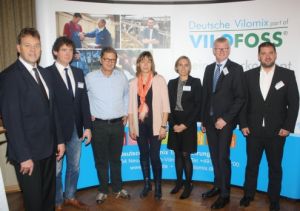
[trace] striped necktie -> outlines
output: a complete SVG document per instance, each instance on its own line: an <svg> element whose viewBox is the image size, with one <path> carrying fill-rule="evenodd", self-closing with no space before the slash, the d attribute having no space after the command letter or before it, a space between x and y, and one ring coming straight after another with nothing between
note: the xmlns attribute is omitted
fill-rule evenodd
<svg viewBox="0 0 300 211"><path fill-rule="evenodd" d="M223 66L221 64L217 64L217 67L214 73L213 82L213 92L215 92L217 83L221 73L220 67Z"/></svg>

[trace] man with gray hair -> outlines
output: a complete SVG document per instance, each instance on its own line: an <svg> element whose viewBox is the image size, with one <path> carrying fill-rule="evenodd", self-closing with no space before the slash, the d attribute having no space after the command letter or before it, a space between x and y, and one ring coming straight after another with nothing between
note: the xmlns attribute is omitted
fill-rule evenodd
<svg viewBox="0 0 300 211"><path fill-rule="evenodd" d="M110 32L107 30L106 25L106 20L104 19L99 19L98 22L98 27L94 30L90 32L86 33L83 33L84 37L88 37L95 38L95 42L98 48L111 47L112 45L112 38Z"/></svg>
<svg viewBox="0 0 300 211"><path fill-rule="evenodd" d="M202 131L206 132L210 154L214 171L214 187L210 190L202 194L202 199L210 198L214 196L219 195L218 199L211 205L211 209L221 209L229 203L230 199L231 162L230 159L230 146L234 129L235 129L237 122L239 113L245 101L245 95L242 82L243 70L242 66L232 61L228 58L230 54L230 45L228 40L224 37L220 37L214 41L213 53L215 57L215 62L207 66L205 70L203 82L202 115Z"/></svg>

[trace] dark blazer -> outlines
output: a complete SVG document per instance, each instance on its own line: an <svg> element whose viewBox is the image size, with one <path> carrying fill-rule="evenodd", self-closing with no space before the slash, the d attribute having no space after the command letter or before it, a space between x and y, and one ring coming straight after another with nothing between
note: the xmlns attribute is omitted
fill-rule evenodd
<svg viewBox="0 0 300 211"><path fill-rule="evenodd" d="M184 112L185 119L184 120L180 120L180 123L182 123L188 127L198 121L199 121L201 105L202 92L202 88L200 79L189 76L186 85L191 87L191 91L183 91L181 102ZM169 116L169 123L170 125L174 125L178 123L174 114L177 98L177 90L179 78L177 78L169 81L168 85L169 97L170 102L171 112Z"/></svg>
<svg viewBox="0 0 300 211"><path fill-rule="evenodd" d="M55 64L51 66L47 67L47 69L51 74L54 85L54 91L56 103L58 110L59 117L63 135L65 142L70 141L74 128L74 124L76 126L78 137L82 137L83 129L91 129L91 117L89 103L84 76L82 70L72 66L71 67L75 82L75 95L74 100L69 94L67 88Z"/></svg>
<svg viewBox="0 0 300 211"><path fill-rule="evenodd" d="M49 100L45 98L39 86L23 64L18 60L1 73L1 79L2 113L4 126L7 130L7 137L8 141L7 154L9 160L19 163L29 159L36 160L40 160L48 157L53 154L56 149L56 144L55 139L59 143L63 143L63 140L57 116L57 111L55 111L53 89L49 73L41 67L38 68L49 90Z"/></svg>
<svg viewBox="0 0 300 211"><path fill-rule="evenodd" d="M244 77L247 93L247 99L246 103L243 107L241 114L240 123L241 128L249 127L251 135L266 137L278 135L280 129L285 129L293 133L297 118L299 107L299 94L296 79L293 71L276 65L275 70L269 91L265 101L264 101L260 88L259 80L260 78L260 67L249 70L244 73ZM262 127L263 117L265 120L265 128ZM283 84L282 88L278 84Z"/></svg>
<svg viewBox="0 0 300 211"><path fill-rule="evenodd" d="M153 29L152 35L152 39L155 39L159 41L159 44L153 44L153 48L160 48L162 44L161 41L162 43L161 35L160 35L158 30L157 29ZM150 37L150 30L149 28L145 28L142 32L141 35L141 39L149 39ZM150 44L144 44L144 48L148 48L148 45Z"/></svg>
<svg viewBox="0 0 300 211"><path fill-rule="evenodd" d="M223 70L221 74L217 83L215 93L212 92L213 86L213 79L216 63L213 63L207 66L205 70L203 82L203 93L201 113L202 124L205 126L209 123L211 118L210 113L211 107L213 111L213 122L215 122L217 118L223 118L227 123L231 123L234 127L237 122L238 115L245 101L245 94L243 89L242 78L243 70L242 66L228 59L224 67L228 69L228 72L225 76Z"/></svg>

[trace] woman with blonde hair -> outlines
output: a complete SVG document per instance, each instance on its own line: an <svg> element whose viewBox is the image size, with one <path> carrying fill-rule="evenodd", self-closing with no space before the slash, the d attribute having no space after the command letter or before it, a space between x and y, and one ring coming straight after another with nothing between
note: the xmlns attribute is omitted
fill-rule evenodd
<svg viewBox="0 0 300 211"><path fill-rule="evenodd" d="M193 164L190 155L197 151L197 121L199 121L201 104L202 90L200 79L190 76L191 68L191 63L189 58L185 56L180 56L175 63L175 71L180 75L176 79L170 80L168 84L169 98L170 96L171 113L169 116L169 127L168 148L174 150L175 156L175 165L177 178L175 187L171 190L170 194L177 194L183 185L184 189L179 199L184 199L189 197L192 190L192 184ZM183 183L183 171L185 174L185 183Z"/></svg>
<svg viewBox="0 0 300 211"><path fill-rule="evenodd" d="M129 123L129 133L131 138L137 141L140 153L140 162L144 180L144 187L140 195L141 198L145 198L152 189L150 179L150 160L151 162L155 185L155 193L154 195L155 199L160 200L162 195L161 189L162 167L160 155L161 140L166 137L168 114L170 111L168 91L165 79L155 71L155 66L152 54L148 51L144 51L139 56L137 60L137 68L136 77L130 82L129 99L128 119Z"/></svg>

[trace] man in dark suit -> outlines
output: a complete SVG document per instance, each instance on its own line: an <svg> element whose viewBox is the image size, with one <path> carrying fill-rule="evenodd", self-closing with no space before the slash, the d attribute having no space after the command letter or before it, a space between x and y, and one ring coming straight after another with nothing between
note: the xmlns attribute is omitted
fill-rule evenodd
<svg viewBox="0 0 300 211"><path fill-rule="evenodd" d="M210 190L202 194L202 198L208 198L220 194L217 200L212 204L211 208L216 209L222 208L229 203L230 197L231 164L230 157L230 147L233 131L235 129L239 112L245 101L245 96L242 83L242 78L243 70L242 66L228 59L230 52L230 46L227 39L223 37L221 37L215 40L213 51L216 61L206 67L203 82L202 116L202 131L206 132L208 141L209 149L214 170L214 187Z"/></svg>
<svg viewBox="0 0 300 211"><path fill-rule="evenodd" d="M81 151L81 141L86 138L86 145L91 141L91 116L89 106L89 104L84 77L82 70L71 66L69 64L72 60L75 48L73 41L66 37L58 37L54 43L52 50L53 56L56 61L53 65L47 68L52 75L55 89L54 90L56 103L61 124L63 129L62 133L66 144L66 153L67 161L65 185L65 191L63 197L62 182L62 166L63 160L57 161L56 174L56 210L62 210L62 205L63 203L71 205L77 208L86 208L86 205L75 198L75 194L77 187L77 183L79 175L79 162Z"/></svg>
<svg viewBox="0 0 300 211"><path fill-rule="evenodd" d="M155 48L159 48L161 45L161 36L158 31L158 30L154 28L155 22L156 21L152 18L148 18L147 23L147 27L142 31L140 36L141 38L142 43L144 44L144 48L150 49Z"/></svg>
<svg viewBox="0 0 300 211"><path fill-rule="evenodd" d="M283 150L286 137L294 130L298 114L299 106L299 94L296 79L293 71L277 66L275 63L277 56L275 45L269 42L263 42L258 49L258 56L261 66L247 71L244 75L247 93L247 100L241 112L240 124L243 133L246 137L247 141L247 163L244 190L244 196L240 202L241 206L247 207L254 198L257 185L257 180L259 165L264 150L265 151L269 168L269 177L268 194L270 202L270 210L280 210L279 201L281 188L282 172L281 164L283 155Z"/></svg>
<svg viewBox="0 0 300 211"><path fill-rule="evenodd" d="M64 152L64 145L54 104L54 95L49 72L37 65L41 52L40 36L37 30L33 28L23 28L18 36L17 50L19 55L18 60L1 73L1 81L2 111L4 127L6 128L8 144L7 151L8 160L14 165L18 181L23 193L25 209L29 211L54 210L55 182L55 154L57 150L57 159L60 160Z"/></svg>

